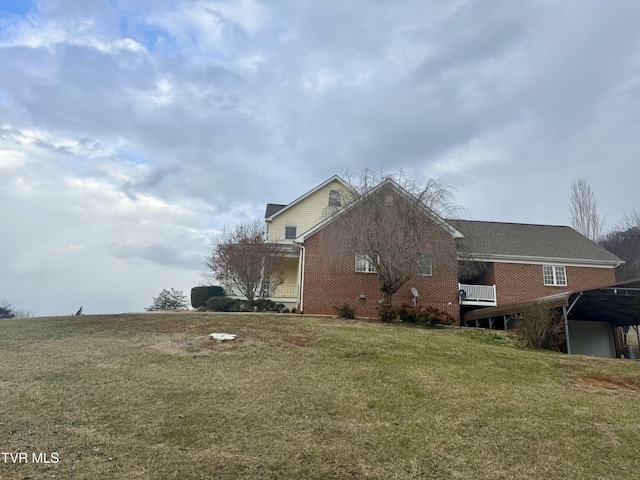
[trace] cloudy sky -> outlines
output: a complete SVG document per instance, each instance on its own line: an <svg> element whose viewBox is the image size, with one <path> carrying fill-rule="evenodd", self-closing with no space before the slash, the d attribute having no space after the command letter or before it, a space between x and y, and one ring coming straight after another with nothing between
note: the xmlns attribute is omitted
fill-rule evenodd
<svg viewBox="0 0 640 480"><path fill-rule="evenodd" d="M597 194L598 205L609 226L616 225L624 211L639 207L640 133L640 2L587 0L460 1L148 0L1 0L0 11L0 297L37 315L70 314L82 305L86 313L142 311L164 287L188 291L200 282L201 256L211 233L227 224L263 216L266 202L287 203L332 175L369 168L391 172L402 168L421 181L436 176L455 188L457 199L471 219L568 225L571 179L584 176Z"/></svg>

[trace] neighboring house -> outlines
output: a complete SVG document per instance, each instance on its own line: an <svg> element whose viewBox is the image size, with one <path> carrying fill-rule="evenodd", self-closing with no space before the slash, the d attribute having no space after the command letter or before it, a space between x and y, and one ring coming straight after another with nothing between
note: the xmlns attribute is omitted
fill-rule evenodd
<svg viewBox="0 0 640 480"><path fill-rule="evenodd" d="M394 295L394 303L409 303L413 301L412 289L418 292L417 302L446 311L458 320L467 310L504 305L549 295L612 284L615 280L614 269L622 261L569 227L458 220L444 220L434 215L426 215L425 228L438 237L444 252L416 266L416 275ZM336 306L346 303L354 307L358 316L375 316L382 296L376 274L360 252L353 251L351 262L334 263L325 231L332 221L332 214L350 193L349 186L336 175L289 204L267 204L265 218L269 241L283 244L287 251L285 260L286 278L272 299L310 314L334 314ZM482 270L471 276L467 273L469 262Z"/></svg>

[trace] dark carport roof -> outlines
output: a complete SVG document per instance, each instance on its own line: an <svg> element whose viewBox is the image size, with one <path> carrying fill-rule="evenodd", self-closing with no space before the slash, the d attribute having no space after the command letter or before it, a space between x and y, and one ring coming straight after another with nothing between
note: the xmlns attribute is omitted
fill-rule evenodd
<svg viewBox="0 0 640 480"><path fill-rule="evenodd" d="M547 308L560 307L571 307L568 318L574 320L607 321L616 326L640 325L640 279L635 279L606 286L585 290L564 293L551 296L538 298L530 301L501 306L484 308L468 312L464 315L463 320L468 321L514 314L525 312L537 307Z"/></svg>

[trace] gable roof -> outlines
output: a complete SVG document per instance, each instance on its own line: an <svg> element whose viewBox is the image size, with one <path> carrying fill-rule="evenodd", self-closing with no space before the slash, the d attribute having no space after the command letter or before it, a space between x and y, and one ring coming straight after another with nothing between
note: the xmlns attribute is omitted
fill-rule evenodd
<svg viewBox="0 0 640 480"><path fill-rule="evenodd" d="M265 217L266 218L272 217L274 215L281 210L287 206L288 205L280 204L274 204L268 203L266 208Z"/></svg>
<svg viewBox="0 0 640 480"><path fill-rule="evenodd" d="M388 185L397 190L402 196L411 196L411 193L409 192L392 179L386 179L355 201L350 203L346 208L326 218L322 221L296 238L296 243L303 243L305 239L313 235L336 219L342 214L352 208L368 196L377 192L386 185ZM421 204L426 215L437 224L455 238L462 238L464 235L453 226L430 209L426 205Z"/></svg>
<svg viewBox="0 0 640 480"><path fill-rule="evenodd" d="M461 241L462 250L470 256L480 260L535 259L542 261L562 260L577 263L615 265L625 263L619 258L585 237L570 227L566 226L542 225L462 220L446 220L464 234L465 239Z"/></svg>
<svg viewBox="0 0 640 480"><path fill-rule="evenodd" d="M294 206L335 180L341 183L347 190L351 189L347 183L338 176L336 174L330 178L287 205L275 204L267 204L267 207L265 215L265 221L269 222L276 216Z"/></svg>

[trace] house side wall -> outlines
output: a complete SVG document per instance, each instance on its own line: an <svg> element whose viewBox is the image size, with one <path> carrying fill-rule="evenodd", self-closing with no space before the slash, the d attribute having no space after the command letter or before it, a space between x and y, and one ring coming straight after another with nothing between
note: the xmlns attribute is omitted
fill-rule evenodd
<svg viewBox="0 0 640 480"><path fill-rule="evenodd" d="M283 284L294 284L294 285L298 283L298 258L285 257L283 260L283 265L284 275Z"/></svg>
<svg viewBox="0 0 640 480"><path fill-rule="evenodd" d="M536 298L567 292L598 287L615 283L615 274L613 268L601 268L566 266L567 286L544 286L542 265L534 264L495 263L493 267L493 273L496 286L497 305L505 305L530 300Z"/></svg>
<svg viewBox="0 0 640 480"><path fill-rule="evenodd" d="M334 180L287 210L277 215L271 222L267 222L268 234L268 242L292 243L292 240L285 240L285 227L290 226L296 226L298 236L316 225L325 218L329 200L329 194L330 190L338 190L345 191L343 184L337 180Z"/></svg>
<svg viewBox="0 0 640 480"><path fill-rule="evenodd" d="M346 303L353 307L358 317L376 317L379 302L382 298L377 274L355 272L355 250L347 255L345 261L339 262L333 260L325 231L321 231L305 240L304 298L303 313L336 315L335 307ZM458 322L460 317L457 272L457 265L455 260L455 241L450 235L442 230L443 240L446 246L440 261L434 259L432 276L416 276L406 283L393 297L394 304L412 303L411 287L415 287L419 293L418 304L432 306L448 313ZM361 300L360 295L364 294L365 298Z"/></svg>

